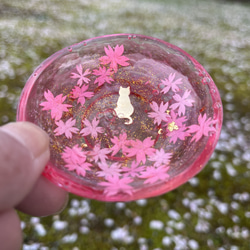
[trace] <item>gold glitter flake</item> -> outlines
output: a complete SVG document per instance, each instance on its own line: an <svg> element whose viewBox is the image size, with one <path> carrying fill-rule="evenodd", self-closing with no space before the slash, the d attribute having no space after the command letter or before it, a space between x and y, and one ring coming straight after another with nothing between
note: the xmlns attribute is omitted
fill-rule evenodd
<svg viewBox="0 0 250 250"><path fill-rule="evenodd" d="M168 129L171 133L173 130L177 130L180 128L175 124L174 120L173 122L169 123L167 129L168 127Z"/></svg>

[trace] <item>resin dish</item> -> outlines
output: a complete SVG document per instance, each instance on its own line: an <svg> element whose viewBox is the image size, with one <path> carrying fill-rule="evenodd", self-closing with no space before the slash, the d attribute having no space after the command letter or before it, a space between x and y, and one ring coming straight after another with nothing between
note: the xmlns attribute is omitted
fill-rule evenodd
<svg viewBox="0 0 250 250"><path fill-rule="evenodd" d="M87 198L105 201L128 201L160 195L173 189L187 181L201 170L208 161L216 146L222 125L222 105L219 93L212 79L202 66L188 54L179 48L161 40L141 35L119 34L93 38L63 49L51 56L38 67L27 82L21 96L17 117L17 121L31 121L47 132L50 137L50 145L51 157L43 175L59 186L68 191Z"/></svg>

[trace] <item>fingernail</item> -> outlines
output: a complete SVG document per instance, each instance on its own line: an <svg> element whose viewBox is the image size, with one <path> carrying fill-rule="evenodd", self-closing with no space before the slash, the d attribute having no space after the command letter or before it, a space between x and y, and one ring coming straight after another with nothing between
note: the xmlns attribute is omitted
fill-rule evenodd
<svg viewBox="0 0 250 250"><path fill-rule="evenodd" d="M1 130L13 137L25 146L31 153L35 159L37 159L44 154L46 158L47 156L45 155L49 155L49 138L48 136L42 129L35 125L31 123L27 122L13 122L0 127Z"/></svg>

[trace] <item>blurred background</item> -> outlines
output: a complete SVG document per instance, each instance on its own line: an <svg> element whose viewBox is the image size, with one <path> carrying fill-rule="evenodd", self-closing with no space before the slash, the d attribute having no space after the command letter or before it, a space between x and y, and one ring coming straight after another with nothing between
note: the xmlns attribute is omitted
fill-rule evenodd
<svg viewBox="0 0 250 250"><path fill-rule="evenodd" d="M0 0L0 125L10 122L15 120L18 98L25 83L34 70L42 61L55 52L70 45L92 37L115 33L135 33L156 37L171 43L185 50L202 64L213 78L221 94L224 108L224 122L220 140L212 157L202 172L174 191L158 197L126 203L104 203L71 195L67 208L60 214L44 218L33 217L20 213L24 238L23 250L53 250L62 249L79 250L83 249L96 250L124 250L203 249L233 250L250 249L250 86L250 1L190 0L67 0Z"/></svg>

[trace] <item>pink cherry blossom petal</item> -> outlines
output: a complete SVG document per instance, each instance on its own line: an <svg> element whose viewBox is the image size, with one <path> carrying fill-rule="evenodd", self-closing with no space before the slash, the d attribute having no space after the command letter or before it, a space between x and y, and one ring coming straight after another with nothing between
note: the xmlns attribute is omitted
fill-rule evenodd
<svg viewBox="0 0 250 250"><path fill-rule="evenodd" d="M101 161L99 162L105 163L107 158L109 157L107 156L111 151L111 149L107 148L101 148L100 144L97 144L93 149L93 150L89 152L89 154L94 161L96 162Z"/></svg>
<svg viewBox="0 0 250 250"><path fill-rule="evenodd" d="M189 126L188 132L191 133L195 133L191 141L193 141L195 140L196 142L200 140L203 135L206 136L208 136L210 132L216 132L216 130L212 125L216 123L216 121L212 120L210 119L212 118L207 118L206 114L203 115L203 117L201 113L198 118L198 123L200 124L196 125L196 124Z"/></svg>
<svg viewBox="0 0 250 250"><path fill-rule="evenodd" d="M74 99L78 99L77 102L77 103L81 103L81 105L84 105L86 98L90 98L94 96L94 92L86 92L87 88L88 90L88 85L84 85L81 87L76 86L72 89L71 96Z"/></svg>
<svg viewBox="0 0 250 250"><path fill-rule="evenodd" d="M85 70L83 74L83 68L81 64L77 65L76 64L76 69L78 73L78 74L73 72L73 74L72 72L70 78L77 79L78 79L77 84L78 85L81 87L83 83L83 82L88 83L89 83L90 79L86 77L87 75L91 74L91 71L88 69Z"/></svg>
<svg viewBox="0 0 250 250"><path fill-rule="evenodd" d="M112 156L113 156L119 152L119 151L124 149L125 146L128 142L127 138L127 134L125 132L121 134L120 133L119 138L115 136L111 139L112 143L114 143L113 147L110 149L114 152L112 152Z"/></svg>
<svg viewBox="0 0 250 250"><path fill-rule="evenodd" d="M68 104L63 104L64 100L65 102L66 97L61 94L60 94L55 97L54 96L49 89L47 92L45 90L44 95L44 96L47 101L45 102L40 103L40 106L44 106L42 110L51 110L51 115L52 119L55 119L56 121L61 119L63 112L67 112L69 107L72 107L72 105Z"/></svg>
<svg viewBox="0 0 250 250"><path fill-rule="evenodd" d="M131 157L136 156L137 163L143 162L144 163L146 162L146 158L147 154L148 156L152 155L155 151L154 147L153 149L154 141L149 137L147 137L147 138L142 141L141 141L138 139L129 141L129 145L125 146L123 149L124 154L128 157Z"/></svg>
<svg viewBox="0 0 250 250"><path fill-rule="evenodd" d="M179 78L174 81L175 75L175 73L170 73L169 77L164 79L164 80L161 81L162 84L166 86L162 89L161 93L162 91L165 95L170 89L174 92L175 92L179 91L179 87L176 85L182 84L182 78Z"/></svg>
<svg viewBox="0 0 250 250"><path fill-rule="evenodd" d="M119 176L115 175L113 176L107 177L107 181L105 182L101 182L98 184L104 187L105 187L104 192L105 195L109 196L113 196L119 193L124 193L130 195L134 194L133 193L133 187L127 184L133 182L133 179L128 177L124 177L120 179Z"/></svg>
<svg viewBox="0 0 250 250"><path fill-rule="evenodd" d="M71 139L72 137L72 133L76 133L80 130L78 128L74 127L76 120L72 118L69 118L65 123L61 120L57 122L55 122L58 127L54 130L55 135L58 136L64 134L65 134L66 138Z"/></svg>
<svg viewBox="0 0 250 250"><path fill-rule="evenodd" d="M178 109L178 113L180 117L181 114L185 114L186 110L186 106L191 107L195 101L192 99L188 99L188 98L190 94L191 90L186 90L183 95L182 98L179 94L175 94L173 97L173 98L176 102L169 107L174 110L177 109Z"/></svg>
<svg viewBox="0 0 250 250"><path fill-rule="evenodd" d="M89 120L85 119L83 122L85 126L85 128L84 128L79 132L84 136L91 135L92 137L97 138L99 132L100 133L104 133L104 128L102 127L98 127L99 121L95 117L91 123Z"/></svg>
<svg viewBox="0 0 250 250"><path fill-rule="evenodd" d="M169 167L164 165L163 165L159 167L147 167L145 171L141 172L140 178L147 179L144 182L144 184L152 184L157 182L158 181L167 181L165 180L169 179L169 174L167 174Z"/></svg>
<svg viewBox="0 0 250 250"><path fill-rule="evenodd" d="M120 176L121 176L121 174L120 172L122 171L121 166L121 164L117 163L117 162L110 165L110 167L108 164L101 162L103 163L98 164L98 165L101 170L96 172L97 176L100 177L104 177L105 179L109 179L109 177Z"/></svg>
<svg viewBox="0 0 250 250"><path fill-rule="evenodd" d="M66 147L64 150L61 154L61 156L65 163L66 163L65 166L69 171L77 171L75 172L79 175L85 176L86 174L86 170L90 170L91 163L86 162L87 156L86 157L86 152L83 152L81 148L77 145L76 145L72 147L74 148Z"/></svg>
<svg viewBox="0 0 250 250"><path fill-rule="evenodd" d="M114 79L110 77L113 73L111 69L107 69L104 67L99 67L99 70L94 69L93 71L93 75L100 76L98 77L97 77L94 83L94 84L98 83L98 86L101 86L106 82L110 84L111 84L112 81L114 81Z"/></svg>
<svg viewBox="0 0 250 250"><path fill-rule="evenodd" d="M190 134L187 130L187 128L185 125L181 127L178 127L178 129L172 131L168 131L167 135L170 137L170 143L173 142L175 144L178 139L183 140L187 139L185 138L191 135Z"/></svg>
<svg viewBox="0 0 250 250"><path fill-rule="evenodd" d="M128 167L123 167L122 171L126 173L122 174L126 177L133 177L131 178L139 177L141 171L142 173L143 169L144 171L146 167L144 166L138 166L139 164L134 161L130 164L132 165Z"/></svg>
<svg viewBox="0 0 250 250"><path fill-rule="evenodd" d="M154 124L160 125L162 121L167 121L169 116L168 112L167 114L166 112L168 108L168 102L164 104L162 101L159 107L156 102L153 101L150 105L151 109L155 112L149 112L148 115L150 118L154 118Z"/></svg>
<svg viewBox="0 0 250 250"><path fill-rule="evenodd" d="M170 161L172 156L172 153L167 153L161 148L160 150L156 150L154 154L148 157L149 161L151 161L155 162L154 165L156 167L158 167L162 165L166 165L169 164Z"/></svg>
<svg viewBox="0 0 250 250"><path fill-rule="evenodd" d="M128 66L129 64L127 61L130 59L125 56L122 56L122 55L124 51L124 47L122 44L121 46L117 45L116 46L113 51L109 44L107 49L106 46L104 49L106 54L107 55L100 58L99 57L100 62L105 65L110 63L110 68L114 70L114 72L117 72L118 68L118 65L124 66Z"/></svg>
<svg viewBox="0 0 250 250"><path fill-rule="evenodd" d="M167 124L163 125L165 126L163 127L168 126L169 123L174 122L178 127L182 127L185 121L186 123L187 119L186 116L179 116L178 113L177 113L173 110L171 110L170 113L170 117L168 119Z"/></svg>

